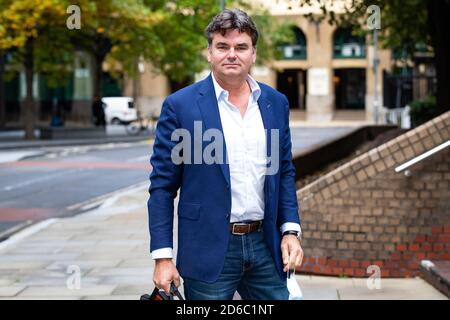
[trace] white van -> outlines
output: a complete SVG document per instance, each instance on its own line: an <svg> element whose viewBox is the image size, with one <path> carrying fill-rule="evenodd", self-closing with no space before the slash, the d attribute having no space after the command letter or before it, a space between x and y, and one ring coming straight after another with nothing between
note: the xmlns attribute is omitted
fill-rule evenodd
<svg viewBox="0 0 450 320"><path fill-rule="evenodd" d="M134 106L133 98L129 97L103 97L102 101L105 105L104 107L106 123L111 124L126 124L138 119L137 118L137 112Z"/></svg>

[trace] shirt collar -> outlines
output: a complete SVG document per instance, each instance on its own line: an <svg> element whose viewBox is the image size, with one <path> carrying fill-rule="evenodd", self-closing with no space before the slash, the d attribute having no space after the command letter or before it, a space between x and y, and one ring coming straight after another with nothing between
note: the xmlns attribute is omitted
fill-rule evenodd
<svg viewBox="0 0 450 320"><path fill-rule="evenodd" d="M261 90L259 85L255 79L248 74L246 79L250 87L252 96L253 97L253 101L257 101L258 100L261 93ZM218 100L219 100L221 96L228 93L228 91L227 91L220 86L216 80L213 72L212 71L211 75L213 82L216 98Z"/></svg>

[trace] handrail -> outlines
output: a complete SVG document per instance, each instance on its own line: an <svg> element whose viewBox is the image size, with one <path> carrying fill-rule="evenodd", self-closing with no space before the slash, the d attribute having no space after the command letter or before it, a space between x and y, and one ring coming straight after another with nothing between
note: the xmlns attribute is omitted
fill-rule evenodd
<svg viewBox="0 0 450 320"><path fill-rule="evenodd" d="M398 173L410 167L423 160L440 151L450 146L450 140L447 140L446 142L439 145L431 149L412 159L395 168L395 172Z"/></svg>

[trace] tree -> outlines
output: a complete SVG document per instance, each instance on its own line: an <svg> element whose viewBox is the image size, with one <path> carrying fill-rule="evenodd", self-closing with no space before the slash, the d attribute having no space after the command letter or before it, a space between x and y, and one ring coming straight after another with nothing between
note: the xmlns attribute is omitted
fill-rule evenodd
<svg viewBox="0 0 450 320"><path fill-rule="evenodd" d="M4 76L6 60L6 55L5 51L0 48L0 128L4 127L6 123L6 105L4 87ZM0 2L0 11L3 11L4 7L4 2ZM2 31L4 27L0 24L0 34L5 31Z"/></svg>
<svg viewBox="0 0 450 320"><path fill-rule="evenodd" d="M101 97L101 79L103 62L111 53L120 62L123 69L132 72L134 64L146 47L156 48L157 44L150 28L158 18L159 13L152 12L145 6L142 0L117 1L113 0L81 0L76 3L81 12L81 25L79 29L69 30L66 23L69 16L66 11L71 4L68 0L2 0L0 5L2 9L0 13L0 50L15 49L14 59L15 63L25 68L27 92L23 117L25 125L26 139L34 139L34 101L32 91L33 75L37 72L43 73L49 76L50 85L65 83L67 72L72 69L75 50L84 50L92 54L94 62L94 96Z"/></svg>
<svg viewBox="0 0 450 320"><path fill-rule="evenodd" d="M207 63L204 54L207 44L204 34L204 30L213 17L220 12L219 0L180 0L176 1L164 0L158 1L148 1L149 8L153 11L161 11L165 17L153 27L154 34L156 35L161 46L156 50L148 50L144 55L146 59L150 61L158 72L163 74L168 78L172 92L194 81L194 74L199 73L207 67ZM276 47L283 42L291 40L293 35L287 26L274 24L266 11L254 8L245 1L227 1L227 8L240 7L249 12L260 32L260 38L257 45L258 49L257 64L263 64L273 59L277 54Z"/></svg>
<svg viewBox="0 0 450 320"><path fill-rule="evenodd" d="M450 90L447 89L450 82L450 35L448 32L448 24L450 20L450 1L446 0L427 0L427 21L429 33L431 39L431 43L434 49L435 63L437 82L437 93L436 97L437 105L437 114L440 114L450 109Z"/></svg>
<svg viewBox="0 0 450 320"><path fill-rule="evenodd" d="M8 49L14 49L14 59L16 63L20 63L25 68L26 90L26 97L24 107L22 111L25 131L25 139L34 139L34 108L35 102L33 96L33 76L37 70L49 73L57 77L61 76L64 72L64 68L54 68L56 62L59 66L64 65L65 59L68 55L66 38L60 35L64 31L66 2L61 0L30 0L10 1L4 0L1 5L2 9L0 13L0 51L4 51Z"/></svg>
<svg viewBox="0 0 450 320"><path fill-rule="evenodd" d="M78 48L85 50L93 55L94 59L94 83L93 94L97 97L101 97L101 84L102 66L104 62L109 56L120 63L123 70L135 76L136 64L143 52L154 49L157 50L158 44L155 37L152 32L152 26L160 20L160 13L150 11L143 1L135 0L122 1L108 0L80 0L79 4L82 14L82 24L81 29L74 32L71 38L74 45Z"/></svg>
<svg viewBox="0 0 450 320"><path fill-rule="evenodd" d="M4 127L6 122L6 110L5 112L6 106L5 100L4 85L4 81L3 76L5 68L5 54L1 49L0 51L0 128Z"/></svg>
<svg viewBox="0 0 450 320"><path fill-rule="evenodd" d="M279 50L280 46L290 43L295 40L295 36L292 27L291 23L280 22L274 19L266 8L262 6L257 6L254 2L242 0L243 1L236 1L233 6L238 7L247 12L251 17L257 27L259 33L259 37L257 47L257 56L256 65L261 65L269 64L275 60L279 60L282 56L282 52Z"/></svg>
<svg viewBox="0 0 450 320"><path fill-rule="evenodd" d="M411 57L414 52L416 45L421 43L432 46L434 53L434 59L437 81L437 93L436 97L437 105L436 116L450 109L450 91L448 87L450 80L450 37L447 26L450 20L450 0L366 0L334 1L341 3L345 3L344 10L340 15L329 9L331 2L314 0L302 0L299 5L318 5L330 23L351 25L364 31L365 19L367 15L367 8L372 5L378 6L381 11L381 40L385 47L392 49L401 49Z"/></svg>
<svg viewBox="0 0 450 320"><path fill-rule="evenodd" d="M165 75L169 80L171 91L175 91L180 88L192 82L194 74L203 70L206 66L203 52L206 43L203 34L203 30L212 17L219 12L219 2L214 0L200 0L196 1L190 0L171 1L163 0L161 1L148 1L147 5L153 12L161 12L163 15L163 19L153 27L153 31L161 46L156 50L149 50L144 53L145 59L151 62L156 71Z"/></svg>

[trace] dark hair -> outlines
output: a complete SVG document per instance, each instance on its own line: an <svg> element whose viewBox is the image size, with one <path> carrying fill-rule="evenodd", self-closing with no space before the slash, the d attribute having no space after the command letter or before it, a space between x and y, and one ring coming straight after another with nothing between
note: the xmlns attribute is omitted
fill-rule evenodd
<svg viewBox="0 0 450 320"><path fill-rule="evenodd" d="M224 36L227 30L237 29L241 32L245 32L251 37L253 46L256 46L258 38L258 32L254 23L250 17L243 11L239 9L225 9L213 18L205 30L205 35L208 41L208 44L211 45L214 33L219 32Z"/></svg>

